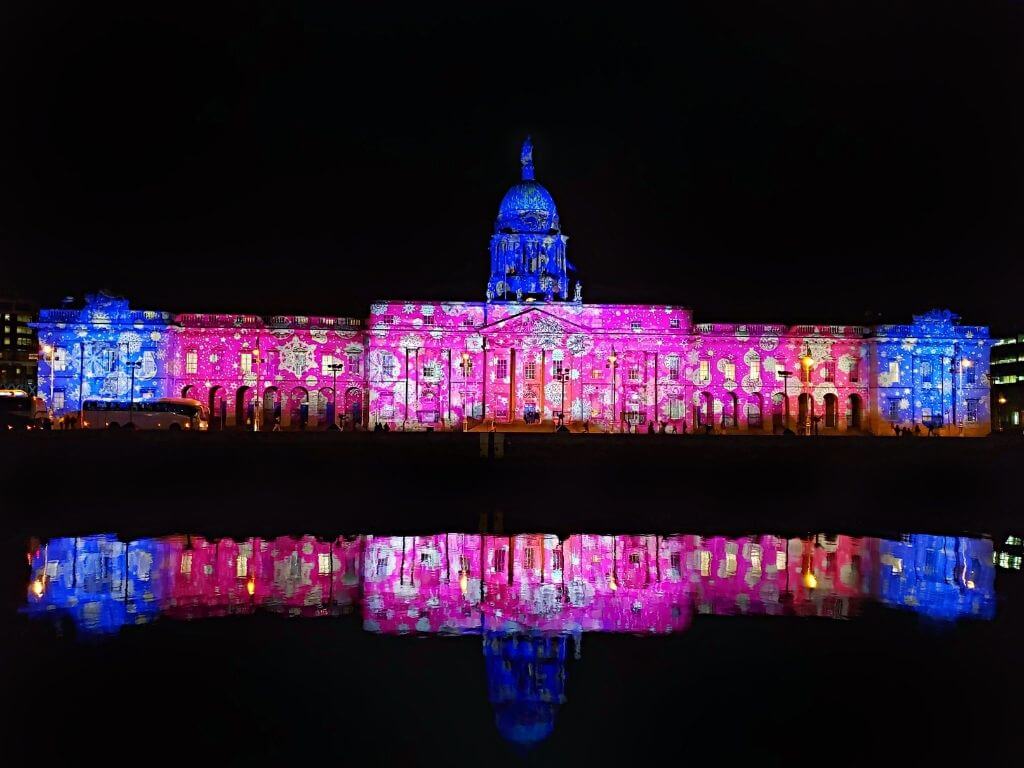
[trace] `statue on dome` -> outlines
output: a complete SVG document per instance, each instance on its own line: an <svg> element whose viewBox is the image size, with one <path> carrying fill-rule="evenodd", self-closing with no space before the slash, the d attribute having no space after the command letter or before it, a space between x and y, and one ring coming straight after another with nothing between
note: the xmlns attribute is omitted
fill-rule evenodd
<svg viewBox="0 0 1024 768"><path fill-rule="evenodd" d="M491 302L493 299L493 292L491 288L488 288L486 292L486 298L487 302Z"/></svg>
<svg viewBox="0 0 1024 768"><path fill-rule="evenodd" d="M522 145L521 153L522 175L522 180L533 180L535 177L532 156L532 141L529 135Z"/></svg>
<svg viewBox="0 0 1024 768"><path fill-rule="evenodd" d="M579 280L576 281L573 301L578 302L582 302L582 288L581 284Z"/></svg>

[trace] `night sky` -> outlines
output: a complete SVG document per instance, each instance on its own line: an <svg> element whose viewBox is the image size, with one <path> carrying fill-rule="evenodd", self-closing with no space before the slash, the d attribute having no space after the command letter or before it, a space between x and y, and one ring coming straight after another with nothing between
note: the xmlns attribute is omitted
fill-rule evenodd
<svg viewBox="0 0 1024 768"><path fill-rule="evenodd" d="M898 323L931 306L946 306L997 331L1024 326L1019 285L1024 273L1024 2L906 3L889 2L708 3L665 16L628 4L582 13L529 3L462 13L441 11L431 2L413 13L382 4L179 3L5 3L0 11L0 293L21 293L46 305L105 286L143 309L365 315L373 298L483 299L489 264L487 245L501 196L519 178L518 145L532 133L538 178L554 195L586 301L676 303L693 307L699 321L860 322L871 316Z"/></svg>

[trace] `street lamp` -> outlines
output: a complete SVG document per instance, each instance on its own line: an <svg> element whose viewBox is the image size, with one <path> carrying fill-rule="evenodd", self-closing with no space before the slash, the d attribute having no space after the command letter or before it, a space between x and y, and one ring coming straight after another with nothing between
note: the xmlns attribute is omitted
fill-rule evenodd
<svg viewBox="0 0 1024 768"><path fill-rule="evenodd" d="M778 370L776 374L784 380L784 408L785 420L784 429L788 429L790 420L790 405L788 395L788 379L792 376L792 372L787 370Z"/></svg>
<svg viewBox="0 0 1024 768"><path fill-rule="evenodd" d="M1000 394L996 402L1000 405L998 419L999 431L1003 431L1005 424L1005 406L1007 402L1007 398L1002 394Z"/></svg>
<svg viewBox="0 0 1024 768"><path fill-rule="evenodd" d="M568 432L569 430L564 423L565 382L570 379L570 374L568 370L563 368L559 368L557 373L554 374L554 378L561 382L561 407L558 425L555 432Z"/></svg>
<svg viewBox="0 0 1024 768"><path fill-rule="evenodd" d="M332 371L332 405L331 424L328 429L338 430L336 404L337 406L337 387L336 385L338 373L344 371L344 363L332 362L327 367Z"/></svg>
<svg viewBox="0 0 1024 768"><path fill-rule="evenodd" d="M611 353L608 357L606 367L611 367L613 376L612 383L612 413L611 428L612 432L616 432L616 423L617 419L616 412L616 379L618 355L613 345Z"/></svg>
<svg viewBox="0 0 1024 768"><path fill-rule="evenodd" d="M120 345L124 349L125 365L131 369L130 390L129 427L134 429L134 423L133 419L134 411L134 388L136 371L143 365L141 360L132 361L128 360L130 352L130 347L126 342Z"/></svg>
<svg viewBox="0 0 1024 768"><path fill-rule="evenodd" d="M463 383L463 432L469 432L469 425L467 408L468 402L468 375L470 364L470 356L468 352L462 352L460 367L462 371Z"/></svg>

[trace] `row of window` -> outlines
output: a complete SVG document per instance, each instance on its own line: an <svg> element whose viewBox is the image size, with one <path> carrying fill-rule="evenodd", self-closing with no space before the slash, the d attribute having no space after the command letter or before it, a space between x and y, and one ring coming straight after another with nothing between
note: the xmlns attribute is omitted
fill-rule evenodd
<svg viewBox="0 0 1024 768"><path fill-rule="evenodd" d="M968 423L978 423L979 403L979 399L966 399L965 420ZM900 420L900 398L888 398L888 420L894 422ZM921 420L925 423L931 423L937 426L942 426L944 420L942 415L938 414L933 414L930 409L924 407L921 411Z"/></svg>

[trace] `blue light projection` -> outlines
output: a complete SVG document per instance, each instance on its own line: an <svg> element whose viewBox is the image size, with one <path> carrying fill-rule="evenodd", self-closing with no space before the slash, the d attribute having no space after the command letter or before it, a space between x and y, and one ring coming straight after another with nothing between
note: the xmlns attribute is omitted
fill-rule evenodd
<svg viewBox="0 0 1024 768"><path fill-rule="evenodd" d="M490 246L491 260L491 273L487 289L488 299L520 300L524 298L569 299L568 265L565 252L568 237L561 234L555 202L547 190L535 180L531 141L528 137L521 150L522 181L509 189L501 203Z"/></svg>
<svg viewBox="0 0 1024 768"><path fill-rule="evenodd" d="M959 324L957 315L947 310L934 310L922 315L915 315L911 325L882 325L876 329L877 371L877 410L881 419L895 425L952 426L971 429L988 423L990 403L988 382L990 341L987 327L981 326L964 326Z"/></svg>
<svg viewBox="0 0 1024 768"><path fill-rule="evenodd" d="M891 606L912 610L930 618L948 620L969 616L989 620L995 615L995 573L992 542L988 540L918 534L913 534L900 541L882 540L879 545L878 592L880 602Z"/></svg>
<svg viewBox="0 0 1024 768"><path fill-rule="evenodd" d="M52 358L54 402L46 404L58 415L79 410L82 397L128 402L131 398L132 367L134 367L134 400L141 401L167 396L169 383L167 366L172 316L166 312L131 310L126 299L101 293L87 296L84 309L43 309L36 324L41 348L52 347L52 355L40 350L38 369L39 393L49 400Z"/></svg>
<svg viewBox="0 0 1024 768"><path fill-rule="evenodd" d="M158 539L141 539L125 544L112 535L102 534L94 536L52 539L31 555L33 578L29 588L31 594L26 610L31 615L45 615L57 621L67 618L76 629L85 635L102 635L114 633L127 624L142 624L156 619L165 607L169 592L169 582L164 573L165 545Z"/></svg>

